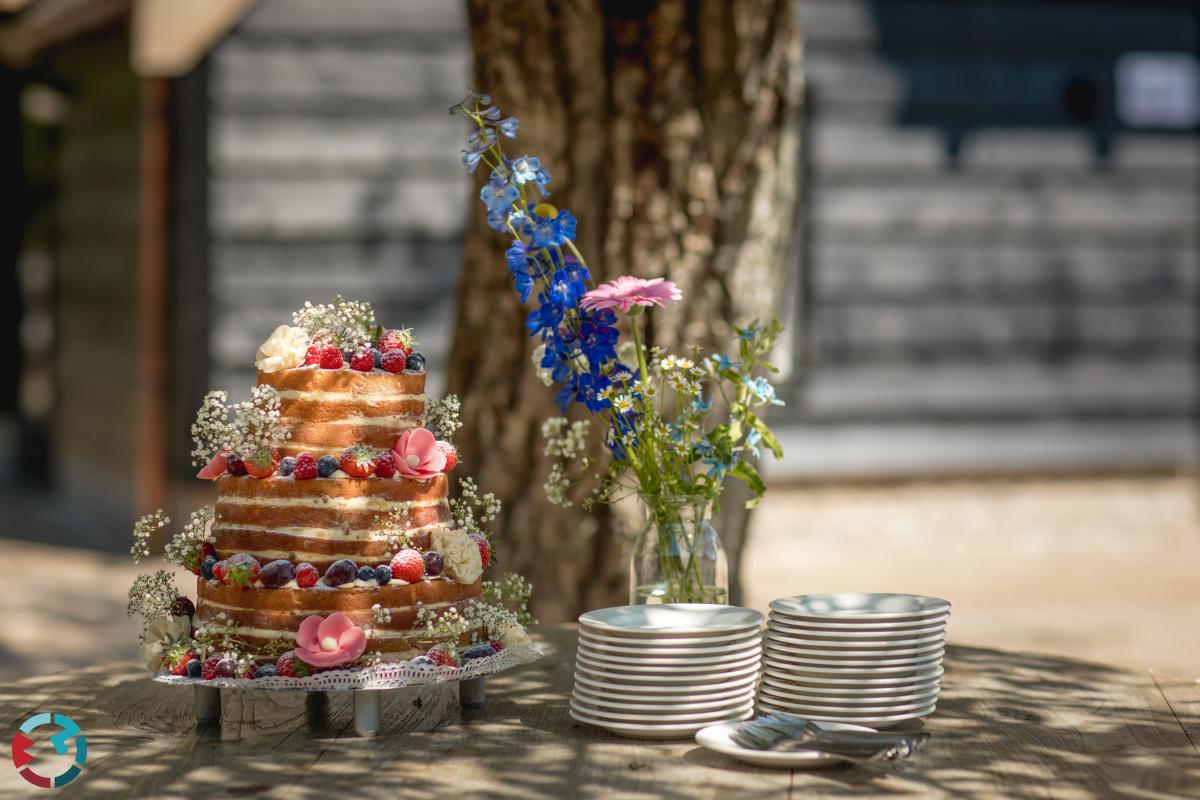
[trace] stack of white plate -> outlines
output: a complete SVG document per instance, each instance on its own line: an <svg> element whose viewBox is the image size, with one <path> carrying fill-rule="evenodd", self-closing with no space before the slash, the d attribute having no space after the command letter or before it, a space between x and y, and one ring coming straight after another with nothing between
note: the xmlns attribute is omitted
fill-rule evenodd
<svg viewBox="0 0 1200 800"><path fill-rule="evenodd" d="M684 738L709 725L723 721L748 719L752 714L762 648L761 630L763 614L740 607L702 604L667 604L617 607L588 612L579 617L580 624L574 687L569 713L572 719L636 738Z"/></svg>
<svg viewBox="0 0 1200 800"><path fill-rule="evenodd" d="M758 705L762 711L787 711L818 721L832 721L882 727L930 715L935 709L943 667L945 631L951 605L946 600L915 595L839 593L800 596L773 600L765 640L762 681Z"/></svg>

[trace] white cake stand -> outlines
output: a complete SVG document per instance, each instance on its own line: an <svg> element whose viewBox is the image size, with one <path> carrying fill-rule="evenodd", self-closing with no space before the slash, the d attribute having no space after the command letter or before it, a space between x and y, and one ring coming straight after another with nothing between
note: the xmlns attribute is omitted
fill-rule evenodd
<svg viewBox="0 0 1200 800"><path fill-rule="evenodd" d="M255 679L223 678L209 680L159 673L154 676L154 681L174 685L190 685L194 687L194 704L197 723L218 723L221 716L221 689L307 692L316 701L332 690L353 692L354 727L357 734L364 737L376 736L380 728L380 701L382 692L435 684L458 683L460 704L465 709L484 708L486 696L485 677L540 659L544 653L533 644L509 647L494 655L472 661L461 667L412 665L407 662L386 663L357 670L333 670L304 678L272 677Z"/></svg>

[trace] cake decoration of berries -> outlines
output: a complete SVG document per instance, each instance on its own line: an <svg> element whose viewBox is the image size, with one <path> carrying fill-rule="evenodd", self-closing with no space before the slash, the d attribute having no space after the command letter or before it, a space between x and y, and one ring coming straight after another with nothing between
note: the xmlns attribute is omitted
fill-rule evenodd
<svg viewBox="0 0 1200 800"><path fill-rule="evenodd" d="M438 553L430 550L423 555L425 574L430 577L436 577L442 574L444 567L444 558Z"/></svg>
<svg viewBox="0 0 1200 800"><path fill-rule="evenodd" d="M217 672L217 666L223 658L219 655L210 655L204 662L202 668L202 676L203 680L212 680L218 677Z"/></svg>
<svg viewBox="0 0 1200 800"><path fill-rule="evenodd" d="M416 549L402 549L396 553L390 564L393 578L410 583L415 583L421 580L424 575L425 564L421 554Z"/></svg>
<svg viewBox="0 0 1200 800"><path fill-rule="evenodd" d="M347 559L339 559L331 564L327 569L324 575L324 582L327 586L336 587L351 583L357 578L358 572L358 568L354 561Z"/></svg>
<svg viewBox="0 0 1200 800"><path fill-rule="evenodd" d="M381 368L390 373L399 373L405 370L407 361L407 357L402 350L392 350L384 352L381 361Z"/></svg>
<svg viewBox="0 0 1200 800"><path fill-rule="evenodd" d="M320 341L312 344L307 348L303 364L303 366L319 366L321 357L322 350L324 345Z"/></svg>
<svg viewBox="0 0 1200 800"><path fill-rule="evenodd" d="M393 351L401 351L406 359L416 343L411 329L391 329L383 332L379 339L378 348L384 355Z"/></svg>
<svg viewBox="0 0 1200 800"><path fill-rule="evenodd" d="M301 452L295 458L293 469L293 477L298 480L309 480L317 478L319 474L318 468L316 460L312 454L308 452Z"/></svg>
<svg viewBox="0 0 1200 800"><path fill-rule="evenodd" d="M275 666L276 674L283 677L291 677L300 678L307 677L312 674L312 668L305 662L297 658L293 652L290 651L280 656Z"/></svg>
<svg viewBox="0 0 1200 800"><path fill-rule="evenodd" d="M239 553L228 559L228 569L227 582L232 586L243 589L249 588L259 576L260 564L257 559L246 553Z"/></svg>
<svg viewBox="0 0 1200 800"><path fill-rule="evenodd" d="M376 565L374 572L375 574L375 580L381 585L387 585L393 578L391 567L389 564Z"/></svg>
<svg viewBox="0 0 1200 800"><path fill-rule="evenodd" d="M195 606L191 599L182 595L176 597L171 607L170 612L171 616L186 616L190 618L194 616L195 612Z"/></svg>
<svg viewBox="0 0 1200 800"><path fill-rule="evenodd" d="M458 462L458 457L456 449L450 442L439 440L435 445L439 451L443 453L446 459L445 471L448 472L454 469Z"/></svg>
<svg viewBox="0 0 1200 800"><path fill-rule="evenodd" d="M432 647L427 651L426 655L436 666L457 666L457 660L445 645L438 644Z"/></svg>
<svg viewBox="0 0 1200 800"><path fill-rule="evenodd" d="M355 371L368 372L372 371L375 367L375 359L371 352L366 350L356 352L351 358L350 363L350 368Z"/></svg>
<svg viewBox="0 0 1200 800"><path fill-rule="evenodd" d="M375 476L382 478L394 478L396 471L395 458L393 452L389 450L387 451L381 451L375 455Z"/></svg>
<svg viewBox="0 0 1200 800"><path fill-rule="evenodd" d="M331 370L342 369L345 363L344 357L340 349L334 345L323 345L320 351L319 363L320 369Z"/></svg>
<svg viewBox="0 0 1200 800"><path fill-rule="evenodd" d="M492 550L490 542L482 533L475 532L468 533L469 538L476 542L479 548L483 568L490 566L492 555Z"/></svg>
<svg viewBox="0 0 1200 800"><path fill-rule="evenodd" d="M424 355L415 351L407 357L406 362L405 369L409 371L418 372L424 371L426 360Z"/></svg>
<svg viewBox="0 0 1200 800"><path fill-rule="evenodd" d="M310 588L316 585L321 576L319 570L311 564L306 562L303 562L295 566L295 579L299 588Z"/></svg>
<svg viewBox="0 0 1200 800"><path fill-rule="evenodd" d="M212 575L214 579L223 584L227 583L228 573L228 560L220 560L215 562L212 568Z"/></svg>
<svg viewBox="0 0 1200 800"><path fill-rule="evenodd" d="M260 448L249 458L243 462L247 473L255 478L264 479L274 475L280 463L280 456L278 451L270 448Z"/></svg>
<svg viewBox="0 0 1200 800"><path fill-rule="evenodd" d="M368 478L375 472L377 467L376 452L373 448L367 445L357 445L347 449L342 453L340 461L340 468L352 478Z"/></svg>
<svg viewBox="0 0 1200 800"><path fill-rule="evenodd" d="M289 456L281 459L276 472L282 477L292 476L295 462L295 458Z"/></svg>
<svg viewBox="0 0 1200 800"><path fill-rule="evenodd" d="M231 476L239 477L247 475L247 470L246 465L243 459L236 455L230 454L226 459L226 469Z"/></svg>
<svg viewBox="0 0 1200 800"><path fill-rule="evenodd" d="M296 570L290 562L284 559L279 559L270 562L263 566L259 573L259 579L266 588L281 588L296 578Z"/></svg>
<svg viewBox="0 0 1200 800"><path fill-rule="evenodd" d="M332 477L340 467L339 459L330 455L325 455L317 459L316 466L319 477L326 478Z"/></svg>

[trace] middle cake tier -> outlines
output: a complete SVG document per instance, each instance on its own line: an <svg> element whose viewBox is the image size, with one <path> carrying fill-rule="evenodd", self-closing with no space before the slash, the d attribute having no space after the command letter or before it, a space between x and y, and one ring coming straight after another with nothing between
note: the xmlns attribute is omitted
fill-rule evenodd
<svg viewBox="0 0 1200 800"><path fill-rule="evenodd" d="M275 559L310 563L323 572L332 562L346 557L360 565L386 563L395 553L394 535L397 531L407 533L410 546L422 551L428 548L432 531L453 527L445 474L421 482L406 478L319 478L301 481L290 477L258 478L226 476L220 477L213 529L216 551L223 554L248 553L264 564Z"/></svg>

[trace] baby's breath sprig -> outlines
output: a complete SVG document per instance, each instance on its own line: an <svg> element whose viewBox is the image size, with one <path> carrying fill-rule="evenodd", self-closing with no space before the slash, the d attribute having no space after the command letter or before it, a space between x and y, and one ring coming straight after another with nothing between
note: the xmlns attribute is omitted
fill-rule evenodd
<svg viewBox="0 0 1200 800"><path fill-rule="evenodd" d="M191 427L191 433L195 446L191 454L194 466L204 465L216 453L227 447L232 447L234 432L233 426L228 420L228 396L226 392L217 390L207 393Z"/></svg>
<svg viewBox="0 0 1200 800"><path fill-rule="evenodd" d="M451 441L453 436L462 426L460 417L461 405L459 396L451 394L439 399L429 400L426 404L426 425L435 435L439 439Z"/></svg>
<svg viewBox="0 0 1200 800"><path fill-rule="evenodd" d="M373 541L386 541L393 552L411 547L411 538L408 532L410 511L407 507L385 512L377 522L379 527L371 531L369 535Z"/></svg>
<svg viewBox="0 0 1200 800"><path fill-rule="evenodd" d="M166 570L159 570L155 573L138 575L128 591L127 615L132 616L137 614L148 620L169 616L170 611L178 595L172 574Z"/></svg>
<svg viewBox="0 0 1200 800"><path fill-rule="evenodd" d="M155 532L169 524L170 520L161 508L151 513L143 516L133 525L133 542L130 552L132 560L136 564L150 555L150 540Z"/></svg>
<svg viewBox="0 0 1200 800"><path fill-rule="evenodd" d="M369 349L382 333L382 328L376 324L374 311L370 303L346 300L341 294L335 296L331 304L314 305L310 302L293 314L293 324L304 329L312 341L326 343L349 349Z"/></svg>
<svg viewBox="0 0 1200 800"><path fill-rule="evenodd" d="M215 507L205 506L191 513L189 520L180 532L164 545L164 557L168 561L190 569L198 568L200 564L200 555L204 543L215 543L215 537L211 532L209 526L215 516Z"/></svg>
<svg viewBox="0 0 1200 800"><path fill-rule="evenodd" d="M498 517L502 507L501 501L491 492L481 496L474 480L470 476L459 479L459 496L450 500L451 507L455 523L461 528L469 532L486 533L484 527Z"/></svg>
<svg viewBox="0 0 1200 800"><path fill-rule="evenodd" d="M525 627L536 624L536 621L529 612L529 603L532 593L532 585L522 576L516 573L507 573L498 581L485 581L482 585L482 598L485 603L498 607L512 614L515 622Z"/></svg>

